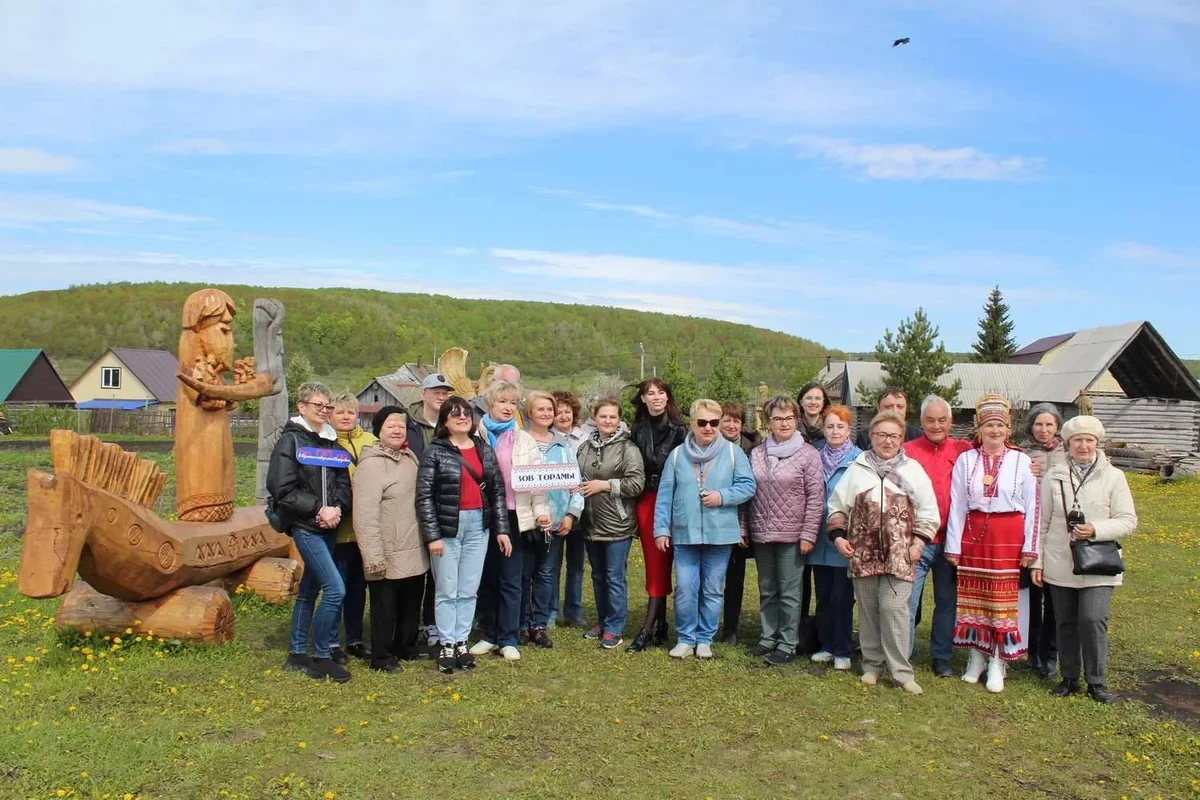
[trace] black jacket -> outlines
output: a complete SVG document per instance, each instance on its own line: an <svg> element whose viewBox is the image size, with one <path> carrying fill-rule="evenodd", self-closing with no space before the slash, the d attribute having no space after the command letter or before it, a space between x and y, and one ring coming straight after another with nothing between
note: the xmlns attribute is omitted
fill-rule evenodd
<svg viewBox="0 0 1200 800"><path fill-rule="evenodd" d="M421 459L416 481L416 509L422 537L427 543L444 538L455 538L458 533L463 460L457 449L447 439L435 438L426 449ZM474 441L484 468L483 481L483 525L493 536L510 533L503 478L495 453L491 446L476 435Z"/></svg>
<svg viewBox="0 0 1200 800"><path fill-rule="evenodd" d="M340 508L344 519L351 514L351 482L348 470L299 464L296 457L297 449L306 446L340 450L344 449L335 441L323 439L295 422L289 421L284 427L270 457L266 481L267 489L279 514L288 525L301 527L318 533L331 532L320 527L316 520L316 515L322 505L322 476L325 482L325 498L328 505Z"/></svg>
<svg viewBox="0 0 1200 800"><path fill-rule="evenodd" d="M687 434L687 426L672 424L664 413L658 420L648 417L635 422L631 432L632 441L636 444L642 456L645 475L644 492L657 491L664 465L672 450L683 443Z"/></svg>
<svg viewBox="0 0 1200 800"><path fill-rule="evenodd" d="M864 452L872 449L869 433L866 429L858 434L855 444ZM911 424L906 424L905 436L904 441L906 442L920 438L923 434L923 429Z"/></svg>

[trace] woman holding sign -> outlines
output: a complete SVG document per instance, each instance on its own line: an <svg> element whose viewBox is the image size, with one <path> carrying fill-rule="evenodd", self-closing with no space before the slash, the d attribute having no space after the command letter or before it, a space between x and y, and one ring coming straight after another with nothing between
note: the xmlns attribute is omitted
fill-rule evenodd
<svg viewBox="0 0 1200 800"><path fill-rule="evenodd" d="M553 647L547 631L557 579L556 567L561 564L561 554L566 538L572 531L585 506L584 497L567 489L556 489L539 494L518 492L518 514L523 503L531 507L527 513L535 514L538 497L544 498L547 524L537 529L536 548L526 554L523 579L523 600L522 621L530 620L529 638L536 647ZM517 434L532 442L542 464L568 466L578 482L578 473L575 454L568 439L553 428L556 414L555 396L542 391L532 391L527 399L525 413L530 428Z"/></svg>
<svg viewBox="0 0 1200 800"><path fill-rule="evenodd" d="M674 658L710 658L723 604L725 574L733 547L741 541L737 507L755 494L756 482L749 462L740 447L719 434L723 408L715 401L701 398L695 401L690 410L692 427L683 444L670 453L663 468L656 501L654 530L656 548L664 553L674 548L676 571L675 610L678 642L668 655Z"/></svg>
<svg viewBox="0 0 1200 800"><path fill-rule="evenodd" d="M427 544L435 581L435 616L441 647L437 661L439 671L446 674L475 667L475 658L467 649L490 532L500 554L508 557L512 552L502 475L493 449L482 437L472 435L474 420L472 407L463 397L451 396L441 407L434 436L421 459L416 486L416 511L422 537Z"/></svg>
<svg viewBox="0 0 1200 800"><path fill-rule="evenodd" d="M332 647L346 590L334 558L336 532L342 518L351 516L351 484L347 468L350 456L337 444L337 434L328 421L332 409L330 392L322 383L304 382L298 389L297 416L286 423L271 454L266 483L275 510L284 521L302 559L304 571L292 613L289 653L283 669L305 671L310 677L344 683L351 678L349 671L332 660ZM334 451L346 460L340 468L323 463L320 451ZM308 658L311 625L313 657Z"/></svg>
<svg viewBox="0 0 1200 800"><path fill-rule="evenodd" d="M585 498L587 552L591 566L598 622L584 637L599 640L602 648L611 649L620 646L628 610L627 583L627 563L632 540L639 532L634 506L642 492L645 479L642 457L638 448L620 426L620 402L614 398L604 398L592 406L592 416L596 426L589 438L579 447L578 456L582 482L577 492Z"/></svg>

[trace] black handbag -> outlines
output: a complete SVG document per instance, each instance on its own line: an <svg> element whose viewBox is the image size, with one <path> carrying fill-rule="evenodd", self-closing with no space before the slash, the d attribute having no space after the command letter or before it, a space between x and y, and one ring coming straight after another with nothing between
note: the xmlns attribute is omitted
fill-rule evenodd
<svg viewBox="0 0 1200 800"><path fill-rule="evenodd" d="M273 498L268 497L264 512L266 518L272 529L280 533L291 535L290 526L286 523L276 507Z"/></svg>
<svg viewBox="0 0 1200 800"><path fill-rule="evenodd" d="M1070 545L1074 575L1114 576L1122 574L1125 570L1119 542L1113 541L1071 540ZM1065 488L1062 481L1059 480L1062 505L1065 517L1069 517L1065 502ZM1068 523L1068 536L1071 532Z"/></svg>

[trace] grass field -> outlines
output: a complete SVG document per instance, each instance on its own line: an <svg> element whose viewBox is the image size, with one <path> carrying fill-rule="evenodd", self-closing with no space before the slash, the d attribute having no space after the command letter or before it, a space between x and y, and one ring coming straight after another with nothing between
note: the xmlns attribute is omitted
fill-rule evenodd
<svg viewBox="0 0 1200 800"><path fill-rule="evenodd" d="M237 798L580 797L1091 798L1200 797L1200 736L1194 712L1163 713L1136 700L1155 677L1174 677L1196 702L1200 656L1200 482L1161 485L1133 477L1141 524L1126 550L1129 573L1114 602L1110 685L1124 700L1112 708L1083 699L1055 700L1030 672L1014 666L1006 692L996 697L958 680L936 680L928 670L927 627L919 629L916 662L926 694L915 698L889 686L865 689L856 678L807 663L770 670L732 648L718 646L716 661L671 663L662 649L639 655L603 651L560 628L553 651L527 651L519 664L485 660L475 672L442 678L428 662L413 663L403 674L383 676L354 665L354 680L338 687L277 671L285 653L289 611L237 596L237 640L220 649L129 637L59 638L52 625L58 601L30 601L17 594L15 576L24 511L24 468L48 462L45 450L0 453L0 655L0 771L2 798ZM640 594L640 556L631 563L631 628L645 606ZM252 495L253 461L239 458L240 503ZM750 576L742 631L752 637L756 596ZM151 455L168 469L171 455Z"/></svg>

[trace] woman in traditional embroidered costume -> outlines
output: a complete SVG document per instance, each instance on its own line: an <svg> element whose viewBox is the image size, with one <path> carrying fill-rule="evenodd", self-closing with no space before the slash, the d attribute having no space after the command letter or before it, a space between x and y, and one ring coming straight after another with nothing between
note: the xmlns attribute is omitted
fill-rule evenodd
<svg viewBox="0 0 1200 800"><path fill-rule="evenodd" d="M1011 424L1009 401L999 394L984 394L976 404L977 447L959 456L953 471L945 556L957 569L957 612L953 644L970 650L970 660L962 679L975 684L987 669L987 690L1000 693L1004 686L1005 662L1016 660L1029 649L1021 632L1027 629L1028 602L1026 590L1020 590L1020 569L1033 564L1038 552L1038 492L1029 457L1009 443Z"/></svg>

